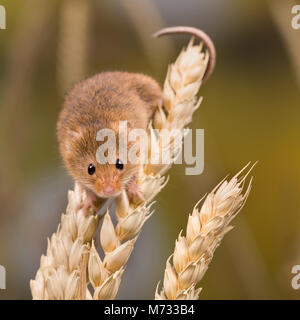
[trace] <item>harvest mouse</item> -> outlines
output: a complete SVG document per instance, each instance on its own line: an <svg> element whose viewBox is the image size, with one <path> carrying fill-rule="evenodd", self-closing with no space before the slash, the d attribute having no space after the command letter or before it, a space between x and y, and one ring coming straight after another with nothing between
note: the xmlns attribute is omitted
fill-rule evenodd
<svg viewBox="0 0 300 320"><path fill-rule="evenodd" d="M143 199L143 195L139 187L139 174L142 164L125 163L119 155L118 144L116 142L116 156L113 163L101 164L97 162L96 154L101 142L96 140L97 132L101 129L108 128L114 131L118 140L118 126L120 121L126 121L129 128L133 129L137 128L146 130L158 106L162 101L162 92L158 83L147 75L114 71L116 72L104 72L96 75L75 85L66 98L59 116L57 124L57 135L61 156L68 171L71 175L88 193L84 207L85 212L91 208L95 209L95 203L98 197L103 198L109 198L118 196L124 188L131 199ZM203 80L208 78L214 68L215 60L215 51L213 43L203 31L189 27L174 27L163 29L153 36L175 33L185 33L193 35L203 41L207 48L210 56L210 61Z"/></svg>

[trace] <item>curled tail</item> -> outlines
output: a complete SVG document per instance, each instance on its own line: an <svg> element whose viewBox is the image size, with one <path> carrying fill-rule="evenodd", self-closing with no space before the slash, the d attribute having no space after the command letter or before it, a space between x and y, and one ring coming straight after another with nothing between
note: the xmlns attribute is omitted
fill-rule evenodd
<svg viewBox="0 0 300 320"><path fill-rule="evenodd" d="M209 55L209 63L207 69L203 78L203 82L207 80L212 73L214 69L216 62L216 52L214 44L210 37L203 31L199 29L193 27L183 26L177 26L173 27L170 27L162 29L157 32L153 34L153 37L158 37L169 34L188 34L196 37L202 41L207 48Z"/></svg>

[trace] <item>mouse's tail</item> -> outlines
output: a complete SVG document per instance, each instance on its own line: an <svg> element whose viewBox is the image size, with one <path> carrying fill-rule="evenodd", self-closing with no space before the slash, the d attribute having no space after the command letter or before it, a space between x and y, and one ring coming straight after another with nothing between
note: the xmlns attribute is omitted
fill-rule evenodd
<svg viewBox="0 0 300 320"><path fill-rule="evenodd" d="M199 29L193 27L183 26L176 26L174 27L170 27L162 29L157 32L153 34L153 37L158 37L169 34L187 34L192 35L203 41L203 42L207 48L209 55L209 61L208 66L203 78L203 82L207 80L212 73L214 69L216 62L216 52L214 44L210 37L203 31Z"/></svg>

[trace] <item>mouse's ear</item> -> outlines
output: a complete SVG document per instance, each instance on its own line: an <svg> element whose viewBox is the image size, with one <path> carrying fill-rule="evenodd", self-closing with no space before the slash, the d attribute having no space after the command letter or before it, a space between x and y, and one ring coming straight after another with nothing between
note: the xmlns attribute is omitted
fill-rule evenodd
<svg viewBox="0 0 300 320"><path fill-rule="evenodd" d="M83 135L81 131L76 130L68 130L66 136L64 140L64 148L67 155L70 155L74 150L74 145Z"/></svg>

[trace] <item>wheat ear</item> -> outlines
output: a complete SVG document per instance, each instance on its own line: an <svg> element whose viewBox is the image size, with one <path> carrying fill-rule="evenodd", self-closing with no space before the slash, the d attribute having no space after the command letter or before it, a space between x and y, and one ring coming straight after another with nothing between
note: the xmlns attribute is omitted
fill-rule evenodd
<svg viewBox="0 0 300 320"><path fill-rule="evenodd" d="M33 299L45 300L52 299L62 300L75 299L85 299L90 296L85 282L86 274L86 265L91 241L99 222L100 216L91 211L84 216L83 209L79 209L83 205L86 194L76 183L74 190L68 192L68 205L65 214L62 214L60 223L57 230L48 241L47 253L41 257L40 263L40 267L37 272L35 279L30 281L30 285Z"/></svg>
<svg viewBox="0 0 300 320"><path fill-rule="evenodd" d="M116 199L115 204L117 220L116 226L113 225L109 212L106 213L100 232L100 241L105 257L101 259L93 242L90 252L88 267L89 279L94 288L93 299L113 299L117 294L124 268L130 256L137 238L145 222L153 214L150 210L152 200L161 190L168 181L162 175L167 171L179 153L181 145L172 146L173 139L167 139L166 135L171 134L171 129L183 129L191 120L193 112L199 107L201 100L196 97L206 70L209 58L207 53L202 52L202 45L195 45L192 39L187 48L182 51L175 63L169 67L163 90L163 101L164 107L160 106L155 114L153 123L149 125L149 139L153 138L155 151L161 155L165 150L172 150L172 156L171 163L158 165L149 164L144 165L140 177L140 186L145 200L137 205L129 200L125 191ZM152 130L153 126L157 129L168 129L155 137ZM152 151L149 150L149 157Z"/></svg>
<svg viewBox="0 0 300 320"><path fill-rule="evenodd" d="M214 251L219 245L225 234L233 228L229 224L234 217L239 213L245 203L251 189L252 177L244 193L245 180L252 168L243 177L242 173L248 165L229 181L224 180L217 186L206 196L200 209L197 208L202 199L195 206L193 212L189 215L186 230L186 236L183 236L181 231L175 243L175 248L173 254L167 259L163 283L163 288L158 293L158 284L155 295L155 300L194 300L198 299L201 288L196 289L196 287L204 275L213 257Z"/></svg>

